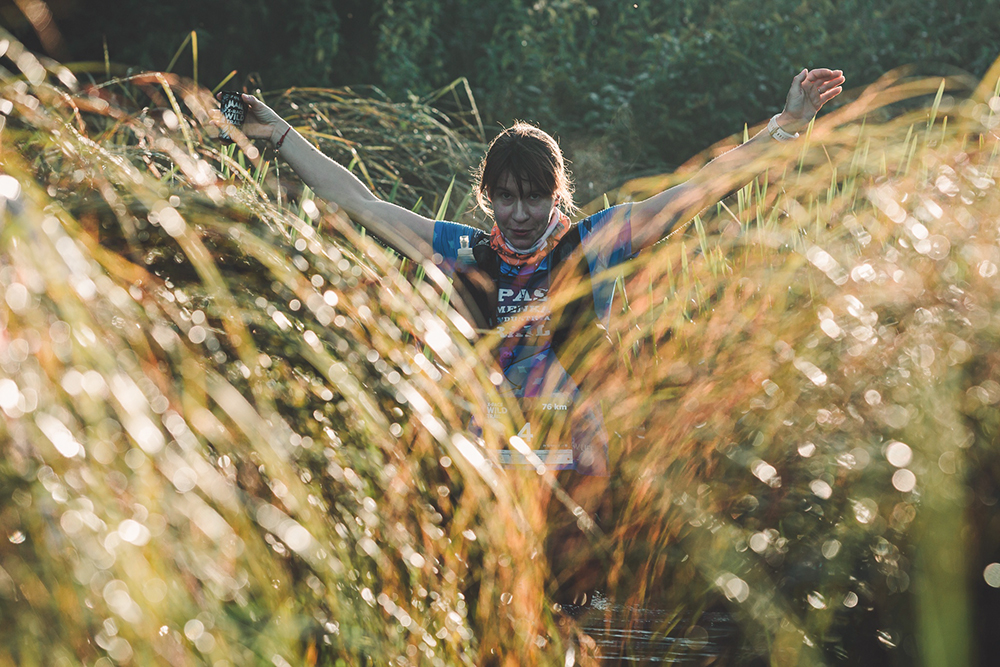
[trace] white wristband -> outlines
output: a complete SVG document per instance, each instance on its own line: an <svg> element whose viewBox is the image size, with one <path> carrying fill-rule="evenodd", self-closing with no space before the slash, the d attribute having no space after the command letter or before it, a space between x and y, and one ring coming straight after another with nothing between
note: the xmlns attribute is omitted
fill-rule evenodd
<svg viewBox="0 0 1000 667"><path fill-rule="evenodd" d="M776 141L783 142L791 141L800 137L799 133L792 134L785 131L778 125L777 120L780 114L777 114L770 119L767 128L769 133Z"/></svg>

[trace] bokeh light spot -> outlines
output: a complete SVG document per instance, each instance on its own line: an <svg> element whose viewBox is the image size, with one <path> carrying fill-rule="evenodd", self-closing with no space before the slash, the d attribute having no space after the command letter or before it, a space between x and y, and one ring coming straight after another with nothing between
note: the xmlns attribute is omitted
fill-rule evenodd
<svg viewBox="0 0 1000 667"><path fill-rule="evenodd" d="M986 566L983 573L984 581L990 586L994 588L1000 588L1000 563L994 562Z"/></svg>
<svg viewBox="0 0 1000 667"><path fill-rule="evenodd" d="M916 484L916 476L908 469L903 468L896 471L892 478L892 484L898 491L906 493L912 491Z"/></svg>
<svg viewBox="0 0 1000 667"><path fill-rule="evenodd" d="M893 441L886 446L885 455L890 464L898 468L902 468L910 464L912 457L912 451L910 447L903 442Z"/></svg>

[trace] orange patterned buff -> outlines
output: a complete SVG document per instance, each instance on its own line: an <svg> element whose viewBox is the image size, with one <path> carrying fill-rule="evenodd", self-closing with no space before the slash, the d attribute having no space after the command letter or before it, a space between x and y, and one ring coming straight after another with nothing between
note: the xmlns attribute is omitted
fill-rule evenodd
<svg viewBox="0 0 1000 667"><path fill-rule="evenodd" d="M570 219L558 209L554 209L551 221L538 241L530 248L526 250L515 249L505 238L497 225L493 226L490 237L490 246L498 255L500 259L510 265L521 266L537 263L546 256L571 227Z"/></svg>

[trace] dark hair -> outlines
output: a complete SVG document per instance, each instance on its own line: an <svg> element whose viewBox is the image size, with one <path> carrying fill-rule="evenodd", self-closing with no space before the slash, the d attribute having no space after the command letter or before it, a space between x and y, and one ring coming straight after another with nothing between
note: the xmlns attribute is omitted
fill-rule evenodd
<svg viewBox="0 0 1000 667"><path fill-rule="evenodd" d="M573 187L560 147L552 136L533 125L517 120L513 126L505 129L492 141L475 175L475 190L478 204L488 214L492 215L490 199L502 178L509 173L514 179L522 196L525 181L532 187L558 198L560 208L570 214L576 211L573 201Z"/></svg>

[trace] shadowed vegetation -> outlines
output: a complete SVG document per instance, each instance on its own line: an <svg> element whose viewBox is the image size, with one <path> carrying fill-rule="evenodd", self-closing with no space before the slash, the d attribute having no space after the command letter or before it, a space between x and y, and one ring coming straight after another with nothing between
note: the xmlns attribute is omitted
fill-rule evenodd
<svg viewBox="0 0 1000 667"><path fill-rule="evenodd" d="M396 101L425 96L465 76L480 104L487 130L517 118L533 121L560 138L578 174L587 174L579 189L589 199L635 175L668 172L752 119L766 118L787 90L787 78L804 67L833 67L848 72L850 86L866 86L894 68L913 65L921 75L951 75L963 70L981 78L1000 50L995 26L1000 24L1000 3L977 0L810 0L508 0L486 3L475 0L299 0L291 5L251 0L221 9L216 3L188 0L161 3L144 0L54 0L48 3L62 51L47 51L62 62L87 61L103 74L105 57L124 66L170 71L213 84L238 69L232 85L251 89L374 85ZM12 6L1 14L4 25L42 50L29 20ZM198 53L177 55L178 45L195 35Z"/></svg>

